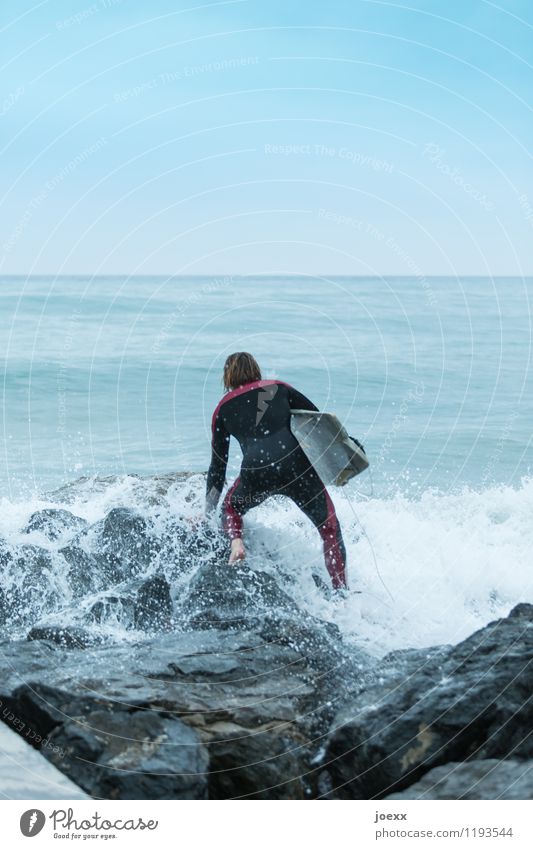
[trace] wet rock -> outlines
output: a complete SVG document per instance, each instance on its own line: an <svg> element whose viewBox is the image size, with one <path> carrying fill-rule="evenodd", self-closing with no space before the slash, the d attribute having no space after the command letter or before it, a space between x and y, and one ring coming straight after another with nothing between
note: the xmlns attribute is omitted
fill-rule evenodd
<svg viewBox="0 0 533 849"><path fill-rule="evenodd" d="M86 618L90 622L95 622L98 624L106 624L115 623L127 630L135 628L135 604L134 599L125 595L115 594L108 592L92 605Z"/></svg>
<svg viewBox="0 0 533 849"><path fill-rule="evenodd" d="M92 605L87 618L99 624L116 623L126 629L136 629L148 632L168 629L171 625L171 619L173 608L169 583L163 576L155 575L143 581L120 588L120 593L106 593Z"/></svg>
<svg viewBox="0 0 533 849"><path fill-rule="evenodd" d="M170 718L148 711L122 710L112 706L96 709L84 704L85 710L79 715L71 715L71 721L53 731L48 738L58 751L48 747L44 752L45 756L88 793L99 798L120 799L207 799L207 780L208 756L196 732L178 718Z"/></svg>
<svg viewBox="0 0 533 849"><path fill-rule="evenodd" d="M529 759L522 761L514 759L505 760L483 759L464 762L451 762L431 770L417 782L401 792L391 795L386 799L446 799L497 800L502 799L529 800L533 799L533 760Z"/></svg>
<svg viewBox="0 0 533 849"><path fill-rule="evenodd" d="M142 476L137 474L81 477L46 494L46 499L52 502L66 504L86 500L92 500L96 494L102 494L119 484L123 487L129 485L131 501L136 501L153 506L165 504L165 497L171 488L178 484L184 483L188 478L198 476L197 472L175 472L161 475ZM205 478L205 474L199 475Z"/></svg>
<svg viewBox="0 0 533 849"><path fill-rule="evenodd" d="M38 640L48 640L66 648L83 648L96 645L102 642L102 637L92 630L72 625L68 626L57 624L51 624L49 625L39 625L32 627L28 634L27 639L31 641Z"/></svg>
<svg viewBox="0 0 533 849"><path fill-rule="evenodd" d="M251 570L245 565L235 566L227 564L224 559L219 558L216 562L203 564L189 582L187 593L181 603L181 609L187 620L189 626L195 628L208 628L212 627L234 629L256 627L264 622L264 618L274 612L284 611L298 617L299 609L289 596L281 590L272 576Z"/></svg>
<svg viewBox="0 0 533 849"><path fill-rule="evenodd" d="M86 520L73 514L66 510L49 508L34 512L31 516L22 532L24 533L39 532L46 536L50 541L54 541L66 535L67 533L73 536L86 527L88 524Z"/></svg>
<svg viewBox="0 0 533 849"><path fill-rule="evenodd" d="M153 536L144 517L130 509L121 507L112 509L104 519L82 530L68 545L60 549L60 553L65 557L71 568L69 578L75 595L84 595L88 593L110 588L120 583L139 576L149 570L161 547L161 541Z"/></svg>
<svg viewBox="0 0 533 849"><path fill-rule="evenodd" d="M4 702L11 718L11 727L23 734L42 754L88 793L100 798L123 799L193 799L206 798L208 757L196 732L179 719L147 710L136 710L102 698L90 697L36 683L18 687Z"/></svg>
<svg viewBox="0 0 533 849"><path fill-rule="evenodd" d="M43 754L88 792L107 798L198 798L208 794L210 798L307 798L315 794L313 760L331 721L339 694L346 692L346 679L353 679L358 670L339 661L343 648L338 642L336 664L325 651L308 652L308 645L299 642L309 625L298 635L291 633L289 618L286 632L278 621L280 640L267 640L255 629L211 629L161 634L136 645L103 645L83 649L47 640L43 642L10 643L5 663L0 659L0 700L32 726L34 734L51 739ZM183 725L194 734L195 749L183 747ZM183 767L182 753L195 750L196 762ZM125 747L115 751L107 740L114 734ZM191 785L180 784L176 773L191 773ZM265 582L265 598L272 599L273 588ZM166 738L174 745L167 751L163 743Z"/></svg>
<svg viewBox="0 0 533 849"><path fill-rule="evenodd" d="M136 594L134 610L135 627L141 630L148 631L169 628L173 607L169 583L164 577L156 575L144 581L139 588Z"/></svg>
<svg viewBox="0 0 533 849"><path fill-rule="evenodd" d="M180 580L185 576L192 573L202 564L207 567L211 564L215 564L222 558L227 558L229 551L229 544L227 538L218 528L211 525L207 522L203 522L193 529L186 520L181 521L174 519L165 524L164 528L160 533L160 549L158 559L159 567L171 581Z"/></svg>
<svg viewBox="0 0 533 849"><path fill-rule="evenodd" d="M533 657L533 605L523 604L517 606L508 617L493 622L456 646L429 653L425 660L422 653L412 653L398 673L385 671L383 682L377 678L337 716L328 742L325 760L328 765L322 778L326 793L334 797L367 799L385 796L412 784L432 768L450 761L462 761L475 758L533 757L533 740L525 731L533 723L533 701L530 670Z"/></svg>
<svg viewBox="0 0 533 849"><path fill-rule="evenodd" d="M103 523L101 538L101 547L103 552L115 558L120 564L123 578L134 577L147 570L152 560L158 552L159 548L157 541L151 538L146 520L142 516L127 508L121 507L110 510Z"/></svg>
<svg viewBox="0 0 533 849"><path fill-rule="evenodd" d="M0 626L7 627L12 631L51 609L57 604L57 593L49 578L53 572L52 554L45 549L32 545L24 545L6 552L6 558L2 574L2 585L0 593Z"/></svg>
<svg viewBox="0 0 533 849"><path fill-rule="evenodd" d="M7 543L4 539L0 537L0 570L3 570L12 560L10 548Z"/></svg>
<svg viewBox="0 0 533 849"><path fill-rule="evenodd" d="M118 585L123 579L123 572L118 558L110 554L97 552L96 554L89 553L75 542L59 550L59 554L63 556L69 565L68 581L73 597L80 597Z"/></svg>
<svg viewBox="0 0 533 849"><path fill-rule="evenodd" d="M151 633L167 630L172 626L173 605L170 593L170 586L163 576L156 575L144 580L138 580L125 585L120 585L117 592L109 591L102 592L99 598L88 607L70 605L63 608L63 622L55 622L48 617L44 622L38 622L28 633L28 640L49 640L68 648L81 648L98 644L111 635L109 628L105 631L94 627L95 625L117 627L126 630L134 629Z"/></svg>
<svg viewBox="0 0 533 849"><path fill-rule="evenodd" d="M247 732L243 731L238 734L230 734L223 739L210 743L209 799L232 799L241 798L264 799L305 799L308 787L305 774L308 770L308 754L301 740L295 739L294 735L278 733L270 729Z"/></svg>

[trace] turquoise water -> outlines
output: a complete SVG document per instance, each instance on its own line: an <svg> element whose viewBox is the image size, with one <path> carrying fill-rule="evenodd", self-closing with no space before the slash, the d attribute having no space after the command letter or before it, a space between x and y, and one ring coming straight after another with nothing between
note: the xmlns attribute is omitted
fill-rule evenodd
<svg viewBox="0 0 533 849"><path fill-rule="evenodd" d="M221 394L220 374L225 357L233 350L250 350L258 357L266 376L289 380L323 409L335 411L366 447L373 471L331 492L348 550L348 585L361 591L335 610L313 584L313 570L327 579L318 533L289 499L271 499L246 515L244 532L250 566L286 576L297 602L376 653L407 646L455 642L533 595L531 575L533 488L530 445L533 414L530 305L533 293L531 279L323 279L295 278L97 279L2 279L0 291L0 334L3 363L0 471L0 542L16 551L22 545L54 546L38 532L29 537L24 529L34 510L61 506L94 524L114 507L127 505L163 532L166 520L196 515L203 507L205 480L196 474L172 486L163 501L152 495L154 481L141 482L130 475L206 469L210 458L210 416ZM60 587L64 564L60 556L46 582ZM90 477L50 498L43 492L84 476ZM229 482L238 471L239 453L234 445L230 457Z"/></svg>
<svg viewBox="0 0 533 849"><path fill-rule="evenodd" d="M208 468L210 415L221 395L220 371L228 352L248 349L257 356L265 377L280 377L310 396L320 408L336 412L352 434L363 440L372 463L374 491L381 496L400 491L414 496L429 489L455 493L465 485L480 490L497 483L516 486L531 472L531 425L533 414L532 321L533 279L447 278L111 278L1 278L0 283L0 338L2 362L2 415L0 443L0 493L8 497L41 490L84 475L201 470ZM239 453L234 446L230 459L230 476L238 471ZM371 484L368 475L360 487L366 491Z"/></svg>

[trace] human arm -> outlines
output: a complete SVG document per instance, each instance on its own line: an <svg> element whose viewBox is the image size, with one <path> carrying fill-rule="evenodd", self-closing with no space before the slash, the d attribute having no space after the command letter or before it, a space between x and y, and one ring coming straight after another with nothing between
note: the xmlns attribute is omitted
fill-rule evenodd
<svg viewBox="0 0 533 849"><path fill-rule="evenodd" d="M207 516L215 511L224 485L229 451L230 435L226 429L219 411L213 418L212 429L211 461L207 475L206 490L206 504L205 511Z"/></svg>

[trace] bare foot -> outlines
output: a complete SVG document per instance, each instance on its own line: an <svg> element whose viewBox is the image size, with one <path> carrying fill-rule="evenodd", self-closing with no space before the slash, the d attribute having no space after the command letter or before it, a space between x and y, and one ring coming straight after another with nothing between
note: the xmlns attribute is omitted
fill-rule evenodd
<svg viewBox="0 0 533 849"><path fill-rule="evenodd" d="M244 559L246 554L242 540L243 539L237 538L232 540L231 547L231 552L229 560L229 564L231 564Z"/></svg>

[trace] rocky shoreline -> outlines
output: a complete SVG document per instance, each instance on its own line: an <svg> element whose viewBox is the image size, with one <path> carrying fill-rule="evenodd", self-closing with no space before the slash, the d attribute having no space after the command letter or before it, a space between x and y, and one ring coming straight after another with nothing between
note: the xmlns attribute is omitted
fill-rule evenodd
<svg viewBox="0 0 533 849"><path fill-rule="evenodd" d="M533 605L521 604L457 645L397 651L377 660L345 643L339 629L304 612L270 573L241 566L228 572L226 541L209 527L199 534L178 520L159 536L132 508L114 508L93 527L64 509L41 511L28 522L33 542L14 550L0 541L0 564L4 578L0 592L0 620L5 637L0 644L0 718L86 793L97 799L230 799L533 798L533 663ZM53 569L56 597L43 590L42 577ZM114 642L110 625L118 622L130 638ZM6 627L16 621L19 638L7 639ZM35 532L57 547L35 545ZM24 579L9 582L18 571Z"/></svg>

